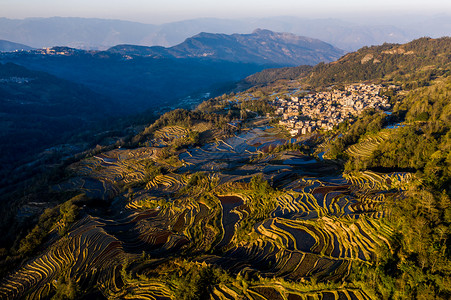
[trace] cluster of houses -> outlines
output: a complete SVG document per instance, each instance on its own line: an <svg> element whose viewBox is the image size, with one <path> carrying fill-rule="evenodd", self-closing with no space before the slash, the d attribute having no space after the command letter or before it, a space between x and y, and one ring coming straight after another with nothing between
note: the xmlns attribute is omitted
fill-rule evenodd
<svg viewBox="0 0 451 300"><path fill-rule="evenodd" d="M346 86L344 91L340 90L333 90L325 92L310 93L297 97L293 96L289 99L276 98L273 103L276 108L276 114L283 118L278 123L288 129L293 136L300 134L307 134L317 129L330 130L336 125L353 116L359 115L364 109L371 108L378 108L384 110L388 110L390 106L387 98L379 95L379 92L382 86L373 84L370 85L362 84Z"/></svg>
<svg viewBox="0 0 451 300"><path fill-rule="evenodd" d="M47 55L65 55L69 54L65 51L57 51L56 49L50 48L45 48L41 49L36 49L32 51L32 52L36 54Z"/></svg>
<svg viewBox="0 0 451 300"><path fill-rule="evenodd" d="M48 48L36 49L32 50L28 51L28 52L36 54L45 55L57 55L62 56L60 55L66 56L71 55L75 53L80 52L80 50L72 48L66 47L46 47Z"/></svg>
<svg viewBox="0 0 451 300"><path fill-rule="evenodd" d="M11 77L7 78L0 78L0 83L17 83L21 84L24 83L28 83L28 82L33 79L21 77Z"/></svg>

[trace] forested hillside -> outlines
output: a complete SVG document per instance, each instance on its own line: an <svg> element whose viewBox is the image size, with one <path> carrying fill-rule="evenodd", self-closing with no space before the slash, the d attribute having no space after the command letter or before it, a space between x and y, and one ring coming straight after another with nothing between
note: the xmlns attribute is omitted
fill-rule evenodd
<svg viewBox="0 0 451 300"><path fill-rule="evenodd" d="M449 64L451 53L449 36L438 39L422 38L403 45L391 44L386 44L379 46L365 47L355 52L349 53L336 62L329 64L319 64L314 67L307 82L314 86L325 86L337 83L349 83L368 80L389 81L403 83L407 88L421 86L426 84L433 78L444 74L445 67Z"/></svg>
<svg viewBox="0 0 451 300"><path fill-rule="evenodd" d="M450 294L450 261L449 240L451 216L450 186L451 182L451 39L445 38L436 40L424 38L404 45L388 45L362 49L345 57L337 63L326 65L316 66L307 82L315 86L331 82L338 84L352 82L359 78L387 83L386 93L394 105L392 115L372 112L353 124L344 123L339 130L340 134L330 142L329 158L342 158L345 162L345 172L352 175L370 171L387 172L409 172L415 175L416 181L410 184L403 194L390 198L386 203L387 216L386 221L394 230L391 240L391 248L381 249L382 259L372 266L364 266L354 271L357 280L376 291L379 298L409 298L430 299L438 297L447 298ZM389 133L386 128L394 128Z"/></svg>

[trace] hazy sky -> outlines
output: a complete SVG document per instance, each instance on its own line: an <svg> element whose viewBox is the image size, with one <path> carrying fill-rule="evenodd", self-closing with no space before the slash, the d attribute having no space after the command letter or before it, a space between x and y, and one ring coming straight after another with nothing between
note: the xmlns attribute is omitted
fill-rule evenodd
<svg viewBox="0 0 451 300"><path fill-rule="evenodd" d="M0 0L0 17L15 18L60 16L110 18L137 21L147 23L160 23L202 17L238 18L247 17L259 17L285 15L305 17L331 17L351 13L374 13L389 12L412 13L451 13L451 0L315 0L195 0Z"/></svg>

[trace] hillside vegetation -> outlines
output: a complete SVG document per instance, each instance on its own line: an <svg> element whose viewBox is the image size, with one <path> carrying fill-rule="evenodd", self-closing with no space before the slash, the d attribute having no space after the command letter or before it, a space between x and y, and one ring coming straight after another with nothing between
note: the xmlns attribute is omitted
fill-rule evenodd
<svg viewBox="0 0 451 300"><path fill-rule="evenodd" d="M379 46L365 47L355 52L349 53L334 63L326 64L318 64L314 68L306 82L313 86L327 86L338 83L348 83L372 80L397 83L408 89L425 85L431 80L446 73L449 69L450 57L451 56L450 41L450 37L445 37L438 39L422 38L403 45L391 44L386 44Z"/></svg>
<svg viewBox="0 0 451 300"><path fill-rule="evenodd" d="M451 204L450 200L451 172L451 139L450 65L451 43L449 38L434 40L424 38L405 45L388 45L363 49L344 58L339 63L317 67L318 74L313 74L306 80L313 84L323 84L322 73L335 83L345 83L359 78L374 79L389 84L394 83L401 86L401 90L386 89L394 105L393 114L389 116L383 114L367 116L351 125L345 123L339 130L343 133L330 143L330 157L340 157L346 161L345 170L351 174L368 170L375 170L381 172L406 171L413 172L417 180L408 186L406 192L386 202L387 221L394 230L391 243L392 249L383 251L383 259L371 267L366 266L355 270L355 278L384 298L410 298L429 299L438 297L447 298L450 294L450 259L449 244ZM356 72L351 74L345 66L351 65L353 60ZM371 57L381 61L376 63L369 61L363 62L358 60ZM383 129L395 123L394 129ZM350 73L338 72L343 69ZM338 75L331 75L334 70Z"/></svg>
<svg viewBox="0 0 451 300"><path fill-rule="evenodd" d="M0 297L7 299L76 299L80 298L139 299L449 299L451 295L450 199L451 139L450 100L450 38L433 40L424 38L405 45L387 45L362 49L343 58L340 62L315 66L310 73L287 79L272 77L273 83L235 94L224 95L204 101L194 110L177 109L166 113L139 133L114 147L99 147L62 165L58 173L23 191L23 196L5 207L3 224L7 246L0 250L1 266ZM317 89L342 88L346 83L377 82L384 86L380 93L388 97L393 108L391 112L368 109L358 117L344 121L330 131L319 131L292 138L274 116L273 98L278 97L297 97ZM369 62L369 53L380 62Z"/></svg>

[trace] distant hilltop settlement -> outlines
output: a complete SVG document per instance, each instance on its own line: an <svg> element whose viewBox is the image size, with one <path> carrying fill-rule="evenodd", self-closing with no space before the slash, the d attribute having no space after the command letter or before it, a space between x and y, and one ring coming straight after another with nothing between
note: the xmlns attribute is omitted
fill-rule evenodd
<svg viewBox="0 0 451 300"><path fill-rule="evenodd" d="M276 108L275 114L282 117L278 124L288 129L292 136L309 133L317 129L330 130L336 125L347 119L360 114L367 108L378 108L384 110L391 109L387 97L378 95L382 85L374 85L358 84L346 86L344 91L340 90L333 90L329 92L308 93L301 97L297 97L291 96L291 99L276 98L273 103Z"/></svg>

